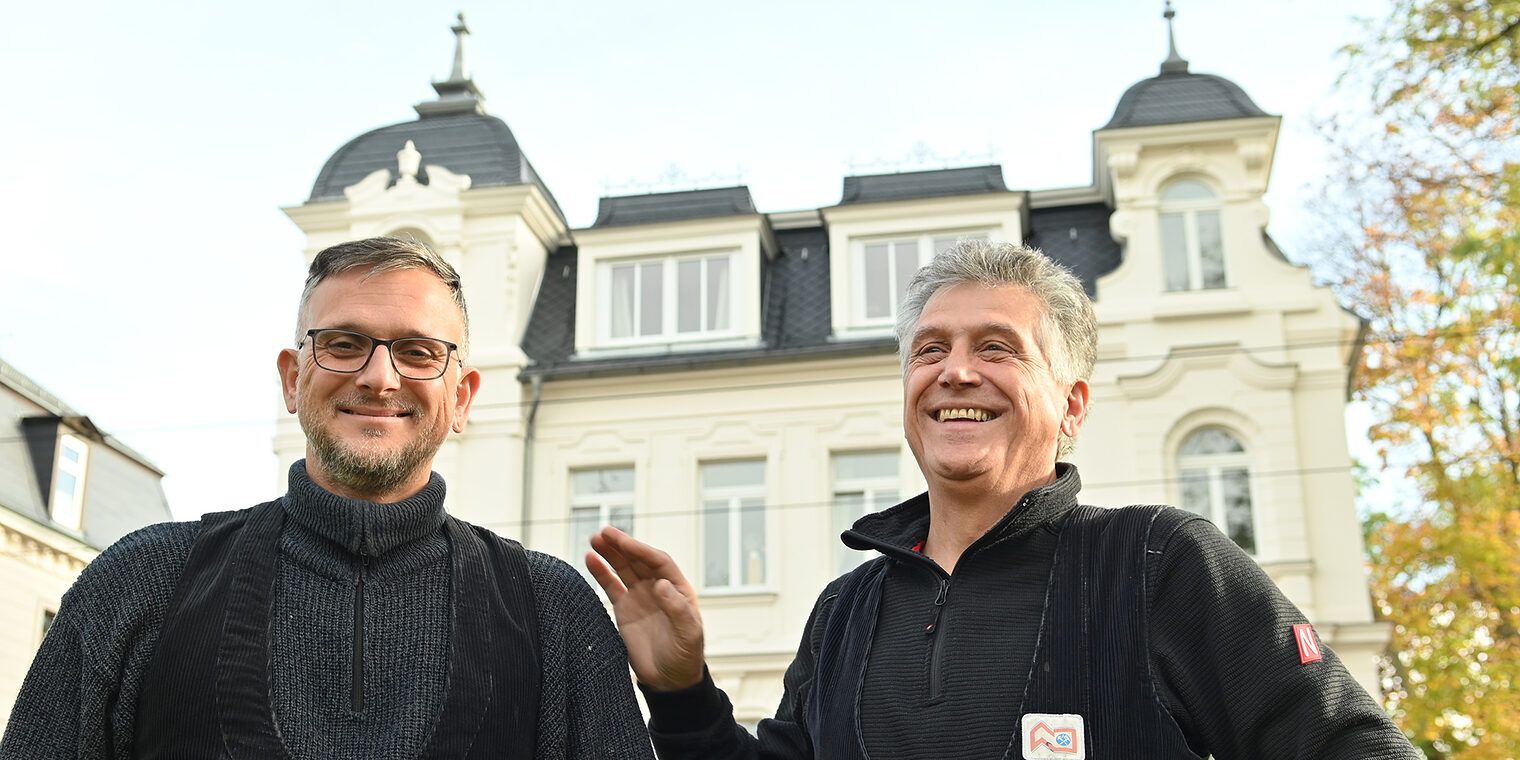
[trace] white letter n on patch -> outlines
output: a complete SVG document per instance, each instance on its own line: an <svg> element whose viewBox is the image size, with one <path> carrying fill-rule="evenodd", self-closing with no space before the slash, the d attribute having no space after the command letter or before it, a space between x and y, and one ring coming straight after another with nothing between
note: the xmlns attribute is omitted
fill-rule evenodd
<svg viewBox="0 0 1520 760"><path fill-rule="evenodd" d="M1320 646L1311 624L1298 624L1291 627L1296 641L1302 664L1322 660L1322 655Z"/></svg>

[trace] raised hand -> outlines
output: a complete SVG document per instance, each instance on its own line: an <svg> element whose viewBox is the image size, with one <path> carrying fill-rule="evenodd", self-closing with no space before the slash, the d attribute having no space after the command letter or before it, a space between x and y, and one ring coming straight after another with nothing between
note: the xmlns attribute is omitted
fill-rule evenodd
<svg viewBox="0 0 1520 760"><path fill-rule="evenodd" d="M659 690L673 690L692 686L702 679L704 664L704 637L696 591L668 554L609 526L590 537L593 550L586 553L585 563L612 603L616 622L627 647L633 672L644 685Z"/></svg>

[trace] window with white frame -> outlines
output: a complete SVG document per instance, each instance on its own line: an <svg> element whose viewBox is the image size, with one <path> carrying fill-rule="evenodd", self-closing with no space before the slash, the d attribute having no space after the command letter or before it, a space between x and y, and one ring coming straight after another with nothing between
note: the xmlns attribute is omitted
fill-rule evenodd
<svg viewBox="0 0 1520 760"><path fill-rule="evenodd" d="M1249 454L1237 438L1223 428L1207 427L1193 432L1182 442L1178 458L1181 506L1185 509L1208 518L1241 548L1253 555L1256 551L1256 534L1251 493Z"/></svg>
<svg viewBox="0 0 1520 760"><path fill-rule="evenodd" d="M601 335L609 345L677 341L730 336L734 333L733 253L710 253L608 262L601 265Z"/></svg>
<svg viewBox="0 0 1520 760"><path fill-rule="evenodd" d="M1209 186L1197 180L1182 180L1171 183L1163 191L1160 198L1160 227L1166 291L1220 289L1228 286L1223 249L1219 198Z"/></svg>
<svg viewBox="0 0 1520 760"><path fill-rule="evenodd" d="M569 558L581 558L589 548L589 538L607 524L631 534L633 530L634 488L634 470L630 467L575 470L571 474L570 532ZM585 573L583 564L575 563Z"/></svg>
<svg viewBox="0 0 1520 760"><path fill-rule="evenodd" d="M913 275L935 255L944 251L963 239L989 239L986 232L962 232L949 234L925 234L920 236L861 240L856 243L855 312L854 317L857 325L891 324L896 314L898 305Z"/></svg>
<svg viewBox="0 0 1520 760"><path fill-rule="evenodd" d="M702 574L703 586L708 589L758 587L765 586L767 567L765 509L765 460L705 463L701 467L701 494L703 509L703 557Z"/></svg>
<svg viewBox="0 0 1520 760"><path fill-rule="evenodd" d="M59 440L50 510L53 521L71 530L77 531L81 528L86 475L89 450L85 441L73 435L63 434Z"/></svg>
<svg viewBox="0 0 1520 760"><path fill-rule="evenodd" d="M838 535L849 528L862 516L888 508L898 502L900 489L899 470L900 455L897 451L838 453L833 455L833 494L831 511L832 535L835 539L834 570L837 575L848 571L869 557L869 553L851 549L838 540Z"/></svg>

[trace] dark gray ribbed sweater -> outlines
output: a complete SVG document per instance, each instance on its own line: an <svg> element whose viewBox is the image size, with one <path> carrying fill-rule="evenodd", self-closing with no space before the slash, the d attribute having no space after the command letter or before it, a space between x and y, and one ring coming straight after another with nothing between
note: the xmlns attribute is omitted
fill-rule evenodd
<svg viewBox="0 0 1520 760"><path fill-rule="evenodd" d="M300 461L291 468L271 625L270 697L281 738L293 758L367 759L416 758L430 735L445 691L449 648L449 544L443 529L445 487L436 473L421 493L396 504L378 504L335 496L310 482ZM0 758L130 758L138 686L153 650L165 612L201 524L194 522L153 525L121 539L87 568L67 595L25 681L0 746ZM537 609L542 677L536 758L649 758L653 755L632 690L623 643L596 596L568 563L531 550L527 555ZM364 577L363 708L353 710L354 603L361 567Z"/></svg>

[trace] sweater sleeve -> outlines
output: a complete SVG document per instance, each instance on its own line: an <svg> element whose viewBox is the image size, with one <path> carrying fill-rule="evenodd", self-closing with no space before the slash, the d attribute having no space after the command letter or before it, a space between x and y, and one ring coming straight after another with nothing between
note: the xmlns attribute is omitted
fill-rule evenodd
<svg viewBox="0 0 1520 760"><path fill-rule="evenodd" d="M702 681L687 689L663 692L640 686L650 710L650 734L662 760L798 760L813 757L813 746L805 720L805 707L811 691L817 648L825 620L842 578L823 591L810 614L795 657L783 676L783 694L774 718L760 720L754 736L735 721L731 702L705 669Z"/></svg>
<svg viewBox="0 0 1520 760"><path fill-rule="evenodd" d="M0 745L0 760L102 759L131 757L138 686L154 649L163 617L200 524L196 523L168 523L146 527L119 540L88 565L67 593L23 683Z"/></svg>
<svg viewBox="0 0 1520 760"><path fill-rule="evenodd" d="M1303 662L1293 626L1309 622L1249 556L1203 518L1183 522L1169 535L1151 541L1153 560L1148 569L1150 657L1160 698L1176 718L1196 753L1226 760L1261 758L1420 758L1419 754L1329 648L1319 647L1323 659Z"/></svg>
<svg viewBox="0 0 1520 760"><path fill-rule="evenodd" d="M536 760L579 760L583 758L653 759L653 752L634 691L625 646L601 602L583 578L563 560L535 551L527 552L538 613L541 672L540 711Z"/></svg>

